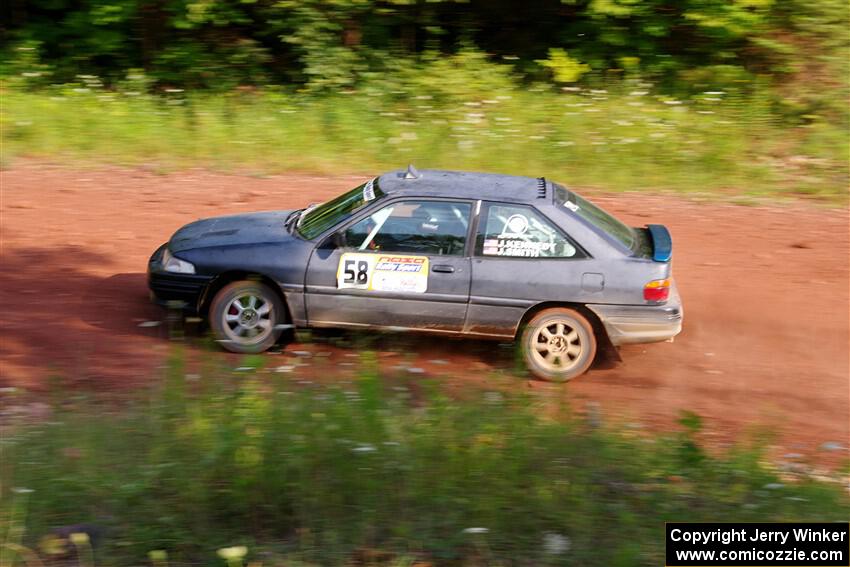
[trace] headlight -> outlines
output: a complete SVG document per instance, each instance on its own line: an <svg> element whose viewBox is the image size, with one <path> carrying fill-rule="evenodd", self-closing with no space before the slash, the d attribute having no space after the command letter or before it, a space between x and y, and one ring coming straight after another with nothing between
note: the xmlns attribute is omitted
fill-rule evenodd
<svg viewBox="0 0 850 567"><path fill-rule="evenodd" d="M195 273L195 269L194 265L188 262L172 256L167 247L163 252L161 260L161 263L165 271L174 273L193 274Z"/></svg>

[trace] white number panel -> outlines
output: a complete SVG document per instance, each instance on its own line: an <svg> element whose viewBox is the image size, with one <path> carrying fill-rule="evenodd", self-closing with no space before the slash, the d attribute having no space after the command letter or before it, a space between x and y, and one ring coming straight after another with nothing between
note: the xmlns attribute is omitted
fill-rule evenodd
<svg viewBox="0 0 850 567"><path fill-rule="evenodd" d="M345 288L366 289L370 288L372 273L378 256L370 254L356 254L346 253L341 256L337 273L337 282L338 288Z"/></svg>

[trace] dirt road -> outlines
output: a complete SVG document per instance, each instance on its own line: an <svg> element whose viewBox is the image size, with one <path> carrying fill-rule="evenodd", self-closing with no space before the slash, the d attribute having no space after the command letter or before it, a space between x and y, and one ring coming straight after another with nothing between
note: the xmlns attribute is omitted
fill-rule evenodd
<svg viewBox="0 0 850 567"><path fill-rule="evenodd" d="M591 403L618 420L666 428L684 408L705 416L711 434L725 440L761 427L779 433L775 449L834 461L846 448L850 434L850 369L848 365L848 281L848 213L804 204L754 207L692 201L677 197L584 192L616 215L637 226L656 221L670 226L675 245L675 273L686 309L685 330L673 344L623 347L622 362L604 364L565 387L516 379L515 386L555 397L565 392L581 406ZM315 177L294 175L260 178L195 171L166 175L127 169L73 169L21 161L2 173L2 235L0 383L30 389L46 388L51 375L73 384L107 388L128 387L154 379L168 347L163 328L147 322L163 319L162 312L148 304L144 272L148 255L178 227L197 218L236 212L299 207L329 197L362 181L356 177ZM462 386L466 381L483 381L482 374L505 372L511 355L493 356L493 343L426 339L417 343L417 358L410 363L424 371L420 376ZM349 368L353 349L323 347L325 363ZM289 345L279 360L288 360L303 346Z"/></svg>

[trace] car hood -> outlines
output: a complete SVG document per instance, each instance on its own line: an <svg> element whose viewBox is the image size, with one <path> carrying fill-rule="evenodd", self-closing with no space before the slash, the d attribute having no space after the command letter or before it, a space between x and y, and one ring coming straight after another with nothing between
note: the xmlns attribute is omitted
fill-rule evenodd
<svg viewBox="0 0 850 567"><path fill-rule="evenodd" d="M173 253L199 248L248 244L283 242L294 238L283 225L291 210L262 212L217 217L196 221L181 228L173 235L169 243L169 248Z"/></svg>

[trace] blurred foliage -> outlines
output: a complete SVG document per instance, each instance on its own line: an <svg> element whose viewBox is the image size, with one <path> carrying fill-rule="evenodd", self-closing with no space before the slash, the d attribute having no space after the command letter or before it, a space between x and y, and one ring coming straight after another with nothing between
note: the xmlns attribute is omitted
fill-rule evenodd
<svg viewBox="0 0 850 567"><path fill-rule="evenodd" d="M362 352L359 377L318 383L290 378L262 365L264 357L248 357L236 372L206 360L203 372L188 374L182 356L172 356L165 380L151 390L121 395L53 392L47 421L34 423L26 417L4 421L0 475L0 543L33 548L56 526L80 526L101 537L94 552L98 565L141 565L149 555L155 564L222 564L215 554L233 564L293 565L296 560L328 565L388 565L394 557L442 565L658 565L664 560L663 525L664 521L836 521L848 518L850 502L838 478L815 478L801 470L780 473L766 465L757 447L737 446L717 455L702 448L701 420L695 414L684 414L681 431L659 436L638 429L606 427L597 420L575 416L564 399L509 394L495 381L492 389L466 391L461 399L449 398L417 377L380 375L375 353Z"/></svg>
<svg viewBox="0 0 850 567"><path fill-rule="evenodd" d="M618 190L672 190L706 195L712 193L745 198L763 196L811 196L846 204L850 176L847 169L848 135L842 124L820 118L790 127L772 113L772 94L768 89L707 91L676 99L639 79L613 80L608 88L555 87L542 83L519 89L509 68L488 61L480 52L466 50L445 58L434 54L415 67L393 66L392 72L365 77L360 89L312 96L279 88L239 89L220 94L170 88L157 95L146 91L152 79L141 70L132 70L108 89L96 76L81 76L73 83L26 92L9 88L2 97L0 160L7 165L19 157L145 167L160 171L198 166L245 174L270 174L292 171L373 175L412 162L421 167L509 172L532 176L543 175L573 186Z"/></svg>
<svg viewBox="0 0 850 567"><path fill-rule="evenodd" d="M264 172L298 169L373 172L414 160L421 165L558 176L567 182L615 188L810 194L846 200L850 166L850 25L847 0L642 0L535 0L522 5L500 0L11 0L0 6L3 165L16 155L153 163L158 167L201 165Z"/></svg>
<svg viewBox="0 0 850 567"><path fill-rule="evenodd" d="M537 62L551 70L555 82L560 83L573 83L577 81L590 70L589 66L578 61L570 57L562 48L549 49L549 58L545 60L538 60Z"/></svg>
<svg viewBox="0 0 850 567"><path fill-rule="evenodd" d="M727 88L727 81L747 81L762 75L779 85L796 80L846 84L846 74L837 74L848 49L848 4L843 0L682 0L539 0L524 3L521 10L509 0L124 0L8 0L0 11L0 47L12 61L16 47L33 47L50 70L51 82L71 82L79 74L98 75L109 85L131 68L143 68L159 87L230 89L235 85L287 84L321 90L355 87L367 76L401 61L408 64L427 54L449 55L463 48L476 49L511 67L518 78L539 79L551 74L559 82L636 73L668 90Z"/></svg>

